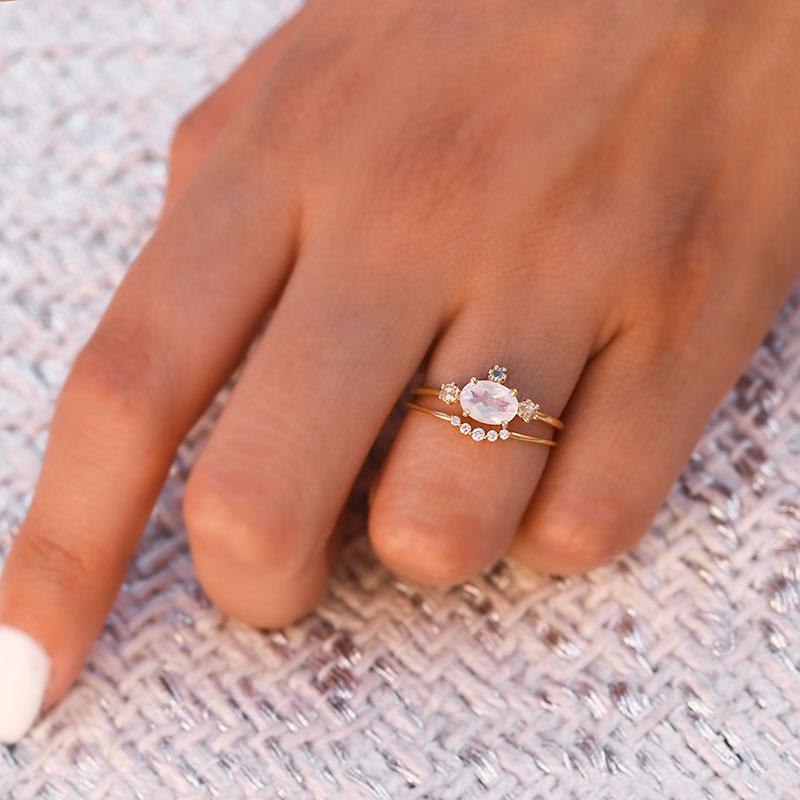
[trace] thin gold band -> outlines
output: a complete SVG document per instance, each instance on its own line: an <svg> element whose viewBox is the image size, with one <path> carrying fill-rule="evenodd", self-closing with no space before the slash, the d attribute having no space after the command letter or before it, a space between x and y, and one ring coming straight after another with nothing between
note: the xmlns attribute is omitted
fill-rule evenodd
<svg viewBox="0 0 800 800"><path fill-rule="evenodd" d="M554 440L546 438L531 436L513 431L509 431L509 438L512 438L536 444L552 447L558 445ZM451 421L451 415L437 410L431 409L411 401L404 401L404 405L410 409L422 412L449 422Z"/></svg>
<svg viewBox="0 0 800 800"><path fill-rule="evenodd" d="M538 409L533 420L537 420L549 425L557 429L564 429L564 423L560 420ZM411 389L411 394L415 396L432 396L439 397L440 393L440 389L424 387L416 387ZM449 415L445 416L449 419Z"/></svg>

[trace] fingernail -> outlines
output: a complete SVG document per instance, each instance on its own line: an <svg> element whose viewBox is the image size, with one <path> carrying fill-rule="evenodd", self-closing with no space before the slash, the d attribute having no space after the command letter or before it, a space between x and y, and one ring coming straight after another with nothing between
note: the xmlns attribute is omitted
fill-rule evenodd
<svg viewBox="0 0 800 800"><path fill-rule="evenodd" d="M0 743L12 744L20 740L28 731L38 716L49 680L51 666L50 659L42 646L28 634L17 628L0 624Z"/></svg>

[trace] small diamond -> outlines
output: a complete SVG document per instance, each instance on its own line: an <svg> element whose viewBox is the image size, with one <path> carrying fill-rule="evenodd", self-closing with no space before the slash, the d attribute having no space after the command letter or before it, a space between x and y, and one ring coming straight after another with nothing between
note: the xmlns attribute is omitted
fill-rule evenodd
<svg viewBox="0 0 800 800"><path fill-rule="evenodd" d="M488 378L493 381L501 383L505 381L508 371L506 367L499 365L495 365L488 371Z"/></svg>
<svg viewBox="0 0 800 800"><path fill-rule="evenodd" d="M441 389L438 398L447 404L452 404L457 401L460 393L459 387L453 382L449 382L441 385Z"/></svg>
<svg viewBox="0 0 800 800"><path fill-rule="evenodd" d="M530 422L536 415L539 410L539 405L531 400L527 399L519 403L517 411L518 416L526 423Z"/></svg>
<svg viewBox="0 0 800 800"><path fill-rule="evenodd" d="M476 441L480 441L484 439L486 434L483 428L478 427L478 428L473 429L471 433L472 439Z"/></svg>
<svg viewBox="0 0 800 800"><path fill-rule="evenodd" d="M510 433L511 432L506 429L501 429L498 434L500 439L505 440L509 438L510 437Z"/></svg>
<svg viewBox="0 0 800 800"><path fill-rule="evenodd" d="M487 433L485 438L489 441L496 441L498 438L498 431L493 429L490 429Z"/></svg>
<svg viewBox="0 0 800 800"><path fill-rule="evenodd" d="M459 426L461 423L461 418L458 416L454 415L450 417L450 424L454 426Z"/></svg>
<svg viewBox="0 0 800 800"><path fill-rule="evenodd" d="M465 423L461 424L460 429L461 433L466 435L470 434L471 430L471 426L470 424L465 422Z"/></svg>

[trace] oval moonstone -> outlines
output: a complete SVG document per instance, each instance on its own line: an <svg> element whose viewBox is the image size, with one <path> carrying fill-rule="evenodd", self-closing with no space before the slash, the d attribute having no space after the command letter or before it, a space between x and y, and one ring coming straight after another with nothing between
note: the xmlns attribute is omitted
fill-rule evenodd
<svg viewBox="0 0 800 800"><path fill-rule="evenodd" d="M464 412L472 419L488 424L500 425L504 422L510 422L515 416L518 409L518 400L509 388L500 383L490 380L479 380L474 383L468 383L461 389L459 399Z"/></svg>

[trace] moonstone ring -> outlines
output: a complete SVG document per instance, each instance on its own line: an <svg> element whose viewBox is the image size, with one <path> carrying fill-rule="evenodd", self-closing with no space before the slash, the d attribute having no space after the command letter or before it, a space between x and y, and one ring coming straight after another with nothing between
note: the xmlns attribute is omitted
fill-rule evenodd
<svg viewBox="0 0 800 800"><path fill-rule="evenodd" d="M415 396L436 396L448 406L460 402L463 417L487 425L498 425L499 429L474 426L459 415L437 411L410 401L404 403L408 408L426 413L449 422L461 432L476 441L493 441L513 438L547 446L555 446L556 442L551 439L524 434L508 430L508 424L517 416L524 422L539 421L558 429L564 428L564 423L541 409L539 405L530 399L519 401L517 397L518 391L505 385L508 373L507 367L495 365L488 372L488 379L480 380L473 377L461 388L454 382L443 383L439 389L423 387L413 388L410 393Z"/></svg>

